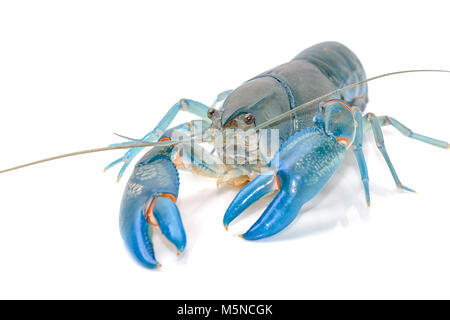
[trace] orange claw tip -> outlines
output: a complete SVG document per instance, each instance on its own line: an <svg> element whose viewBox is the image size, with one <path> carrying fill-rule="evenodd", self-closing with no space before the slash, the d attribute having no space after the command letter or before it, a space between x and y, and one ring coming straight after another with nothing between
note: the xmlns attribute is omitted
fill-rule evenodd
<svg viewBox="0 0 450 320"><path fill-rule="evenodd" d="M226 231L227 230L228 232L228 225L224 225Z"/></svg>
<svg viewBox="0 0 450 320"><path fill-rule="evenodd" d="M156 264L158 265L155 267L160 268L162 267L162 264Z"/></svg>
<svg viewBox="0 0 450 320"><path fill-rule="evenodd" d="M177 256L181 255L181 251L177 251Z"/></svg>
<svg viewBox="0 0 450 320"><path fill-rule="evenodd" d="M238 237L243 238L243 234L239 234L241 235L238 235Z"/></svg>

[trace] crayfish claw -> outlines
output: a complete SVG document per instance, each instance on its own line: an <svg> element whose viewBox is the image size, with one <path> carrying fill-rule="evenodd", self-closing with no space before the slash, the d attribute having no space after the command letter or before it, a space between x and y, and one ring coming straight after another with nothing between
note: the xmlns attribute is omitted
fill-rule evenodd
<svg viewBox="0 0 450 320"><path fill-rule="evenodd" d="M281 190L269 205L264 212L251 228L245 233L241 237L247 240L256 240L268 237L276 234L286 228L297 216L303 203L302 198L292 194L284 190Z"/></svg>
<svg viewBox="0 0 450 320"><path fill-rule="evenodd" d="M151 198L149 208L145 210L146 206L139 209L140 206L125 202L122 209L124 214L121 218L120 226L122 235L126 245L138 262L146 267L153 268L157 268L161 266L155 257L152 239L155 229L159 227L162 234L177 248L177 255L180 255L184 250L186 246L186 237L185 232L178 209L174 201L174 196L167 194L159 194Z"/></svg>
<svg viewBox="0 0 450 320"><path fill-rule="evenodd" d="M186 237L179 211L175 203L178 193L179 185L178 172L170 158L161 153L162 149L152 149L138 162L126 186L122 201L120 213L120 231L126 246L134 258L144 266L151 268L157 268L160 264L155 258L152 239L155 229L159 228L161 232L175 247L180 253L186 248ZM126 169L127 162L121 169Z"/></svg>
<svg viewBox="0 0 450 320"><path fill-rule="evenodd" d="M163 235L177 248L177 255L179 255L184 251L186 244L186 236L179 211L175 203L173 198L165 196L158 196L155 201L153 208L153 214Z"/></svg>
<svg viewBox="0 0 450 320"><path fill-rule="evenodd" d="M277 188L276 179L276 173L272 170L268 170L258 176L252 181L242 188L233 200L227 210L225 214L223 219L223 223L226 229L228 229L228 225L253 203Z"/></svg>
<svg viewBox="0 0 450 320"><path fill-rule="evenodd" d="M128 213L127 217L125 218L121 215L120 226L121 234L126 246L134 258L142 265L149 268L157 268L160 266L159 262L155 259L153 244L151 240L153 232L151 225L148 222L146 218L138 207L130 207L126 206Z"/></svg>
<svg viewBox="0 0 450 320"><path fill-rule="evenodd" d="M248 231L239 236L247 240L256 240L272 236L283 230L295 220L304 204L317 194L323 187L341 164L345 154L346 149L335 140L331 139L320 130L315 128L301 130L284 143L269 164L269 169L258 176L241 190L236 196L227 210L224 219L224 225L226 226L251 204L271 191L278 190L277 194L259 218ZM324 150L327 150L327 156L324 158Z"/></svg>
<svg viewBox="0 0 450 320"><path fill-rule="evenodd" d="M289 184L284 182L281 186L277 172L273 169L269 169L258 176L241 190L236 196L230 205L225 214L223 221L225 228L238 216L254 202L273 191L278 190L279 192L269 205L264 212L251 228L245 233L238 236L248 240L255 240L271 236L279 232L288 226L295 218L304 202L302 198L289 192Z"/></svg>

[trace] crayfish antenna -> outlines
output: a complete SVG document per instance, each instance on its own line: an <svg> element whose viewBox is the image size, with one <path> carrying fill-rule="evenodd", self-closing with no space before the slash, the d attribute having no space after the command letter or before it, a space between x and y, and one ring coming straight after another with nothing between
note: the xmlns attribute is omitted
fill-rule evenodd
<svg viewBox="0 0 450 320"><path fill-rule="evenodd" d="M121 145L117 145L105 147L90 149L68 153L54 156L23 164L6 169L0 170L0 174L12 171L39 164L47 162L64 158L76 156L93 153L116 150L125 149L144 147L166 146L184 142L186 141L163 141L161 142L144 142L133 144Z"/></svg>

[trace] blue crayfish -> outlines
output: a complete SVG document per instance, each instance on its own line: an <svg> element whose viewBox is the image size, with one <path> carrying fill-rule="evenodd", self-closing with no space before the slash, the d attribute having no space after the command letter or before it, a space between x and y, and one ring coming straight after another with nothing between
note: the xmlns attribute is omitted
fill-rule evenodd
<svg viewBox="0 0 450 320"><path fill-rule="evenodd" d="M256 240L274 235L286 228L296 217L305 203L313 198L324 186L340 166L347 151L351 149L357 160L365 193L366 202L370 206L369 178L362 148L363 136L366 131L372 131L378 148L386 161L397 187L409 191L413 191L401 183L386 150L381 127L391 125L406 136L442 148L449 148L449 143L417 134L390 116L377 116L372 113L363 114L368 102L367 81L399 73L427 71L450 72L445 70L412 70L396 72L367 79L363 67L355 54L343 45L335 42L325 42L306 49L289 62L269 70L247 81L237 88L220 93L212 106L183 98L173 106L154 129L141 139L134 139L107 147L62 155L1 171L0 173L49 160L85 153L117 149L129 149L124 156L111 163L105 170L117 164L123 163L118 176L119 180L134 157L145 147L152 147L137 163L125 188L120 211L120 231L126 245L134 257L144 266L152 268L160 266L155 256L151 238L155 228L159 228L162 233L182 253L186 246L186 235L176 202L179 188L178 169L191 170L198 174L217 178L219 183L226 183L241 189L225 212L223 223L225 228L250 205L267 194L277 192L275 197L257 221L242 237L248 240ZM170 124L181 109L202 118L170 128ZM214 144L213 151L205 149L204 143ZM264 130L268 131L264 140L261 135ZM274 153L267 151L278 145Z"/></svg>

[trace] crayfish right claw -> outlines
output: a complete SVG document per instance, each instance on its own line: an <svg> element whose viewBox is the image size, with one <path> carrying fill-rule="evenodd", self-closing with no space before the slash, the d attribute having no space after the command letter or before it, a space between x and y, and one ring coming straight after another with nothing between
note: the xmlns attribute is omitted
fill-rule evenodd
<svg viewBox="0 0 450 320"><path fill-rule="evenodd" d="M225 214L223 219L223 223L226 229L228 229L228 225L253 203L267 194L274 190L278 189L278 179L275 170L268 170L258 176L252 181L244 187L240 191L229 206Z"/></svg>
<svg viewBox="0 0 450 320"><path fill-rule="evenodd" d="M247 240L256 240L272 236L283 230L292 223L299 213L302 206L319 192L342 163L346 150L337 140L326 135L319 128L310 128L297 133L284 143L269 164L269 169L261 174L248 184L242 188L230 205L226 212L224 219L225 227L244 210L261 197L271 191L277 190L278 192L257 221L251 226L249 230L240 236Z"/></svg>

